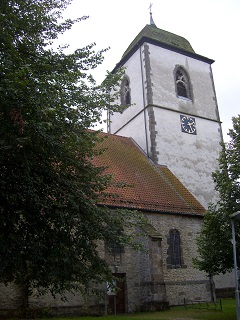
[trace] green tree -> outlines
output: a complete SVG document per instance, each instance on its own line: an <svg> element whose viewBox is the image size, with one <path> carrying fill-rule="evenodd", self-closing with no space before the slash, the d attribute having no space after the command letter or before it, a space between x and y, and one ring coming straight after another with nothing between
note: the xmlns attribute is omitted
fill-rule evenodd
<svg viewBox="0 0 240 320"><path fill-rule="evenodd" d="M42 293L49 290L53 295L58 293L64 294L65 290L75 290L88 288L90 282L100 282L108 280L112 275L105 262L98 256L98 241L131 243L131 238L118 233L127 221L122 214L113 214L109 209L97 206L99 195L103 196L104 191L111 181L109 176L104 175L103 168L95 167L91 160L100 151L95 147L99 140L97 132L89 130L101 117L102 111L115 99L114 94L110 99L109 90L114 92L122 74L107 75L106 79L101 85L97 85L90 72L102 63L105 50L94 52L94 43L66 55L63 48L52 50L51 45L53 40L75 23L86 18L62 21L61 13L71 1L65 0L0 0L0 117L1 121L0 134L0 277L6 284L12 282L19 285L22 290L22 308L28 307L28 297L35 287Z"/></svg>
<svg viewBox="0 0 240 320"><path fill-rule="evenodd" d="M219 170L213 173L213 178L216 185L216 189L219 193L219 200L217 204L210 206L204 218L204 226L197 240L198 244L199 257L194 260L195 265L201 270L205 271L210 275L214 275L233 270L233 260L232 237L231 222L230 215L240 210L240 115L237 116L232 118L233 124L233 129L229 130L229 135L230 139L228 143L222 145L222 151L219 158ZM240 251L240 225L238 221L235 221L236 227L237 252L239 257Z"/></svg>

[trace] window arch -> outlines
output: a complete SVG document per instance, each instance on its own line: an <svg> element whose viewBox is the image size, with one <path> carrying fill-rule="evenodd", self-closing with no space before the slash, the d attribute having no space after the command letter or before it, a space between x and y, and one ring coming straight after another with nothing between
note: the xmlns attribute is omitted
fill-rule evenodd
<svg viewBox="0 0 240 320"><path fill-rule="evenodd" d="M178 67L175 73L175 82L176 86L177 96L180 97L186 98L191 100L192 98L191 99L190 81L189 77L187 73L184 69L183 67Z"/></svg>
<svg viewBox="0 0 240 320"><path fill-rule="evenodd" d="M131 103L131 95L130 84L130 80L128 76L126 75L125 75L122 81L121 86L121 105L130 105Z"/></svg>
<svg viewBox="0 0 240 320"><path fill-rule="evenodd" d="M168 245L169 243L168 252L167 262L168 268L176 268L185 267L183 263L182 251L181 244L180 232L176 229L172 229L170 231L169 229Z"/></svg>

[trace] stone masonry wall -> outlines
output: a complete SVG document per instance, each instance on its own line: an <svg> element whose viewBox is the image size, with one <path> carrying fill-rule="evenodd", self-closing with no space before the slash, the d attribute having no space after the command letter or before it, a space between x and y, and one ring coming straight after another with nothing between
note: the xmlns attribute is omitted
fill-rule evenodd
<svg viewBox="0 0 240 320"><path fill-rule="evenodd" d="M114 274L118 274L125 275L125 308L126 312L131 312L145 310L158 310L167 306L168 301L170 305L176 305L183 304L184 298L188 300L211 300L210 285L207 276L203 273L193 267L192 258L196 256L197 249L196 242L196 237L202 227L203 218L172 214L153 214L147 213L146 216L152 225L162 238L157 239L146 234L138 239L146 251L135 251L125 248L120 259L117 264L111 261L110 266ZM42 297L35 295L29 298L30 308L52 308L59 311L65 308L67 314L71 313L71 309L78 308L77 314L89 314L93 313L102 314L108 309L108 297L106 293L106 284L102 284L98 288L104 293L102 297L95 296L89 297L83 297L79 294L67 294L68 301L63 302L60 297L53 299L49 294ZM167 263L169 230L175 228L180 232L183 263L181 268L169 268L169 264ZM19 297L18 288L13 285L4 286L0 283L0 309L13 309L19 306ZM107 258L105 251L104 244L99 244L99 252L101 256Z"/></svg>
<svg viewBox="0 0 240 320"><path fill-rule="evenodd" d="M165 283L166 287L167 299L171 305L183 304L183 299L194 300L211 300L210 284L207 275L203 272L200 271L193 266L192 259L196 256L197 252L196 237L200 231L203 222L203 218L191 217L182 215L160 214L147 214L148 218L152 224L162 235L163 270ZM169 229L177 229L180 233L183 263L181 268L169 268L167 261L169 243L168 245Z"/></svg>

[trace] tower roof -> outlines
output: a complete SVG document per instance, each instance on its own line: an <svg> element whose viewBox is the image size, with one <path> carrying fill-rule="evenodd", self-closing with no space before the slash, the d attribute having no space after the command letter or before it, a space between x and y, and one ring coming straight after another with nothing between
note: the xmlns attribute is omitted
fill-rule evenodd
<svg viewBox="0 0 240 320"><path fill-rule="evenodd" d="M143 38L147 38L147 39L156 41L156 42L182 50L193 53L195 53L189 41L182 37L167 31L157 28L155 24L149 24L151 25L146 25L136 37L129 46L123 55L123 57Z"/></svg>
<svg viewBox="0 0 240 320"><path fill-rule="evenodd" d="M131 43L127 49L124 53L121 59L117 64L113 70L113 72L118 68L123 65L134 52L138 50L141 45L145 42L176 52L180 53L198 60L211 64L215 61L213 60L198 54L194 51L189 41L184 38L180 36L164 30L157 28L155 24L151 23L151 24L144 27ZM150 23L151 19L150 17Z"/></svg>

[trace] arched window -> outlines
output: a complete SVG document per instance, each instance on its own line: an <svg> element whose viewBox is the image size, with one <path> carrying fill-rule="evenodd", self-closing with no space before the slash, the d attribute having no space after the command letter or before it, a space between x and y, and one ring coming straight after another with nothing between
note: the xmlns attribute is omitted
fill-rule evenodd
<svg viewBox="0 0 240 320"><path fill-rule="evenodd" d="M114 242L115 243L106 243L105 246L105 252L106 256L105 257L108 261L108 262L116 264L121 264L122 258L122 254L124 253L124 249L123 245L122 245L118 243Z"/></svg>
<svg viewBox="0 0 240 320"><path fill-rule="evenodd" d="M129 77L125 75L123 80L121 84L121 105L130 105L131 103L131 98L130 85L130 81Z"/></svg>
<svg viewBox="0 0 240 320"><path fill-rule="evenodd" d="M176 71L175 77L177 96L179 97L183 97L189 99L191 99L190 82L189 77L186 71L181 67L179 67Z"/></svg>
<svg viewBox="0 0 240 320"><path fill-rule="evenodd" d="M167 264L169 268L178 268L183 267L183 260L182 256L181 243L180 232L176 229L171 229L169 232L168 245L169 243L168 251Z"/></svg>
<svg viewBox="0 0 240 320"><path fill-rule="evenodd" d="M114 239L110 240L109 238L109 241L105 242L105 258L108 263L114 265L120 265L122 260L122 256L124 252L124 248L123 244L118 241ZM111 231L117 235L121 235L123 234L123 230L118 228Z"/></svg>

